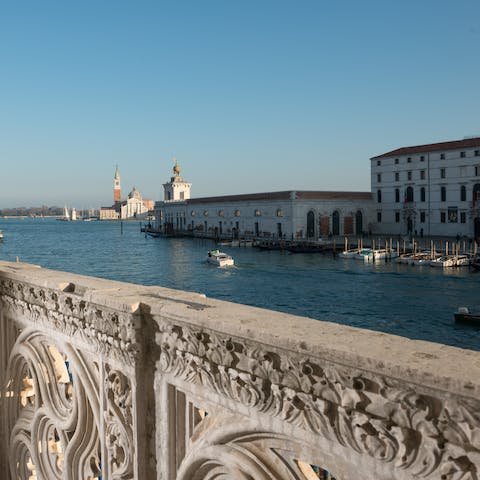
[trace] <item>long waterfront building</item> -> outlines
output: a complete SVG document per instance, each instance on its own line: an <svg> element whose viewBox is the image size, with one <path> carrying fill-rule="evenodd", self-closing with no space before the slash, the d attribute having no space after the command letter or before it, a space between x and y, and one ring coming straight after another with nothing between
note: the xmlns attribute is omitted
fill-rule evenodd
<svg viewBox="0 0 480 480"><path fill-rule="evenodd" d="M190 198L191 184L183 180L177 163L170 181L164 184L164 200L155 203L156 227L165 233L186 231L228 237L247 236L273 238L291 238L314 239L331 234L336 235L358 235L371 229L371 216L372 196L370 192L348 192L300 191L294 190L197 198Z"/></svg>
<svg viewBox="0 0 480 480"><path fill-rule="evenodd" d="M400 148L371 158L371 184L374 204L375 232L382 234L416 234L450 236L463 235L476 238L480 237L480 137L461 140Z"/></svg>

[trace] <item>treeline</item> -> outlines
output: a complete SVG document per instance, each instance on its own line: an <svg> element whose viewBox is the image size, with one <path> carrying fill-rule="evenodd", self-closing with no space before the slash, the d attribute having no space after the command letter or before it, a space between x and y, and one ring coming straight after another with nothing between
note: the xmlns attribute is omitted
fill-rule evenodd
<svg viewBox="0 0 480 480"><path fill-rule="evenodd" d="M0 209L0 216L59 216L63 215L63 208L55 206L50 207L48 206L42 206L40 207L22 207L6 208Z"/></svg>

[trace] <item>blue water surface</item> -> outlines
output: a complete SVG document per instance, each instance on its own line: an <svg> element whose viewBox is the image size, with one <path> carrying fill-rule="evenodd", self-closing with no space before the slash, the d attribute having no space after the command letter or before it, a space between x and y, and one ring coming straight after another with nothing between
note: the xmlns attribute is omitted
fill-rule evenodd
<svg viewBox="0 0 480 480"><path fill-rule="evenodd" d="M52 219L0 219L0 227L4 232L5 239L0 245L0 260L15 261L17 255L21 261L40 265L44 267L145 285L155 285L203 293L210 297L306 316L318 319L471 349L480 350L480 329L471 326L454 324L453 313L459 306L480 306L480 275L465 268L446 271L429 267L412 267L391 262L373 265L319 254L291 254L275 251L260 251L254 248L221 248L235 258L236 267L221 269L205 263L206 252L215 245L210 240L150 238L142 234L138 222L63 222Z"/></svg>

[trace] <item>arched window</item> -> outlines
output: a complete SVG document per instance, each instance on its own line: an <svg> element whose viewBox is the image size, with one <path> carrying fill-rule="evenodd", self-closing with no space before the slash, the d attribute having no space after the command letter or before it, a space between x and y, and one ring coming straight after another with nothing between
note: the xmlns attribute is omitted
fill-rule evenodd
<svg viewBox="0 0 480 480"><path fill-rule="evenodd" d="M460 200L462 201L466 201L466 186L464 185L462 185L460 189Z"/></svg>
<svg viewBox="0 0 480 480"><path fill-rule="evenodd" d="M421 187L420 193L421 201L421 202L425 202L426 200L426 194L425 187Z"/></svg>
<svg viewBox="0 0 480 480"><path fill-rule="evenodd" d="M259 209L255 209L254 214L254 216L261 216L261 211Z"/></svg>
<svg viewBox="0 0 480 480"><path fill-rule="evenodd" d="M473 188L473 193L472 198L473 202L475 202L480 201L480 184L475 184Z"/></svg>
<svg viewBox="0 0 480 480"><path fill-rule="evenodd" d="M283 217L283 211L281 209L277 209L276 214L277 217Z"/></svg>
<svg viewBox="0 0 480 480"><path fill-rule="evenodd" d="M363 215L361 211L359 209L356 213L355 217L356 229L356 233L358 234L362 234L363 230Z"/></svg>
<svg viewBox="0 0 480 480"><path fill-rule="evenodd" d="M315 216L313 211L309 211L307 214L307 238L314 238L315 236Z"/></svg>
<svg viewBox="0 0 480 480"><path fill-rule="evenodd" d="M332 215L332 231L333 235L339 235L340 233L340 215L338 211L334 211Z"/></svg>
<svg viewBox="0 0 480 480"><path fill-rule="evenodd" d="M405 203L409 203L414 201L414 192L413 187L410 186L406 188L405 195Z"/></svg>

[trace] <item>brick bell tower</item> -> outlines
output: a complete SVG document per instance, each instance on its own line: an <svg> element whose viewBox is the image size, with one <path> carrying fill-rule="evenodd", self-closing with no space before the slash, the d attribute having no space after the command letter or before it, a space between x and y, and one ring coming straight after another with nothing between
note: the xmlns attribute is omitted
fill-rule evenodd
<svg viewBox="0 0 480 480"><path fill-rule="evenodd" d="M116 204L120 202L121 200L121 191L120 180L120 176L118 168L118 164L116 167L114 178L114 203Z"/></svg>

